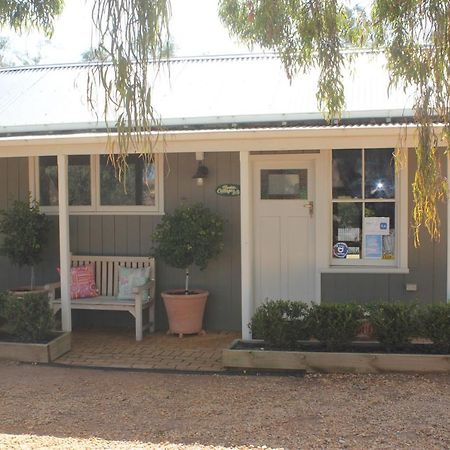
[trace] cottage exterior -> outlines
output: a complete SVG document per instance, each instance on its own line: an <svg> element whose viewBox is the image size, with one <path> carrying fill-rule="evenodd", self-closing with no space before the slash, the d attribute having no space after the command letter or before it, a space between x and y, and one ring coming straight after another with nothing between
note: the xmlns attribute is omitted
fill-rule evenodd
<svg viewBox="0 0 450 450"><path fill-rule="evenodd" d="M0 208L6 208L14 198L26 199L29 193L40 201L42 208L55 222L50 247L37 275L41 283L58 280L56 267L61 266L63 287L63 328L71 330L67 275L69 253L99 255L148 255L151 250L150 236L161 215L184 203L202 202L227 219L225 252L203 272L193 271L192 284L211 291L204 322L207 329L241 330L245 337L249 333L247 325L256 307L268 298L285 298L321 302L388 300L418 300L424 302L444 302L449 296L448 234L447 205L441 205L442 230L440 243L433 243L424 235L420 249L413 246L410 225L412 202L411 186L415 168L415 128L411 121L413 96L399 88L388 91L388 79L382 54L357 53L355 67L346 78L346 110L340 124L326 124L317 110L315 94L317 73L301 75L290 85L276 56L268 55L180 58L164 64L155 82L154 101L164 129L157 140L155 164L147 168L137 155L130 155L129 189L124 194L107 164L105 123L87 110L85 98L87 64L0 69ZM183 273L157 262L157 291L183 285ZM1 258L0 288L5 289L21 283L25 274ZM217 187L226 184L240 185L240 196L218 196ZM210 170L202 187L192 179L200 161ZM404 147L400 171L393 164L392 151L399 146ZM161 304L157 304L157 328L165 329L165 315ZM101 321L106 318L92 313L74 319ZM125 319L115 315L107 320L119 322Z"/></svg>

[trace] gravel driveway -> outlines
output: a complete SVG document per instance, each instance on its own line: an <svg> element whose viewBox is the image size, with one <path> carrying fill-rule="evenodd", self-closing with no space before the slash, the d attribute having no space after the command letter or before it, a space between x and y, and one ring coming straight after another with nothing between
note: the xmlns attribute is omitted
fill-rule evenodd
<svg viewBox="0 0 450 450"><path fill-rule="evenodd" d="M0 448L148 448L181 449L262 448L314 449L318 448L392 449L397 448L450 449L450 380L449 376L365 375L308 375L304 378L235 376L187 375L101 371L27 365L0 362Z"/></svg>

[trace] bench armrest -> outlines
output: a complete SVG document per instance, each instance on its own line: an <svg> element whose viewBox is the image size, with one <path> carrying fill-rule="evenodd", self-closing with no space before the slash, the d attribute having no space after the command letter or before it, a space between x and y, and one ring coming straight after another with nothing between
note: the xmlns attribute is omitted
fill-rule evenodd
<svg viewBox="0 0 450 450"><path fill-rule="evenodd" d="M133 294L138 295L136 294L141 294L145 291L150 290L152 290L155 283L155 280L151 280L146 283L140 286L134 287L133 290Z"/></svg>
<svg viewBox="0 0 450 450"><path fill-rule="evenodd" d="M53 283L49 283L45 285L44 284L44 288L48 293L49 299L50 301L55 300L56 296L56 289L58 289L61 287L61 283L59 282L55 282Z"/></svg>

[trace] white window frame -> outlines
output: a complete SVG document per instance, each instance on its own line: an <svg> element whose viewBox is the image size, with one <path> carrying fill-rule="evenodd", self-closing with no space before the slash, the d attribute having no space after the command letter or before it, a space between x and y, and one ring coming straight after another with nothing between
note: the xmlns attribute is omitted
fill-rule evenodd
<svg viewBox="0 0 450 450"><path fill-rule="evenodd" d="M328 172L329 182L328 204L329 210L329 241L330 243L328 255L329 261L329 272L338 272L342 271L349 272L359 270L371 270L375 271L384 269L389 272L396 269L407 272L407 256L408 234L407 226L408 220L408 190L407 155L402 162L402 166L400 170L395 165L395 198L393 199L333 199L332 184L332 150L329 153L329 168ZM396 225L395 240L395 258L390 260L354 259L340 259L334 258L332 253L333 235L333 207L334 203L353 203L351 202L362 203L395 203L395 221ZM378 149L389 148L391 147L365 147L350 149L355 151L362 150L362 169L364 172L364 151L375 151ZM363 172L362 181L363 184L365 175ZM362 235L362 245L364 245L363 241L364 237Z"/></svg>
<svg viewBox="0 0 450 450"><path fill-rule="evenodd" d="M91 179L91 206L69 206L69 213L74 215L160 215L164 213L163 179L164 175L163 167L164 161L163 155L155 154L156 173L155 188L156 192L155 197L155 205L151 206L143 205L136 205L112 206L100 204L100 155L90 155ZM35 168L29 173L35 178L30 180L30 186L34 186L34 196L39 202L40 198L39 157L30 157L30 167ZM59 206L41 206L42 212L51 215L57 215L59 210Z"/></svg>

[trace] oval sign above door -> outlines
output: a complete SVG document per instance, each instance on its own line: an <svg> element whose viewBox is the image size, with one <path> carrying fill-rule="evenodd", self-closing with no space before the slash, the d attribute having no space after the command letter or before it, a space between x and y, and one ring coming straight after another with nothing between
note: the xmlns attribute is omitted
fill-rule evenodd
<svg viewBox="0 0 450 450"><path fill-rule="evenodd" d="M221 196L235 197L240 196L240 185L236 184L222 184L216 187L216 193Z"/></svg>

